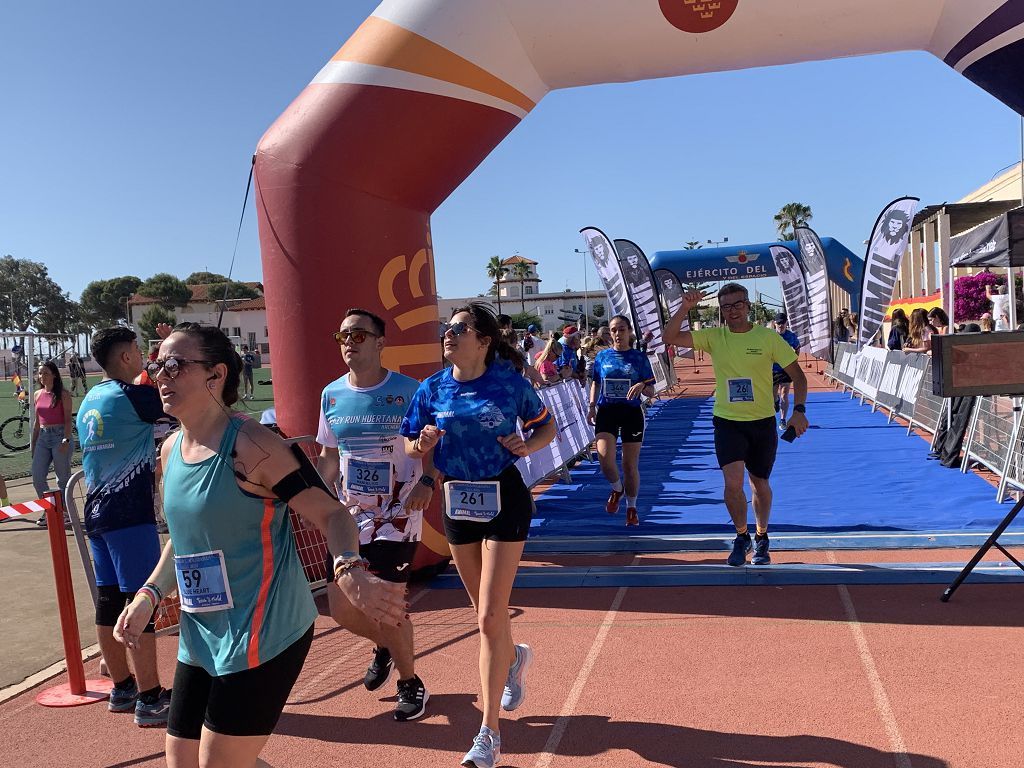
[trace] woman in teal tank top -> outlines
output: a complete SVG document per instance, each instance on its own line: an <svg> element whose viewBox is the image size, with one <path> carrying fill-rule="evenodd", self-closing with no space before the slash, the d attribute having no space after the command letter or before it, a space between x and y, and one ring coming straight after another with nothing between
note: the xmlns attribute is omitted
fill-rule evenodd
<svg viewBox="0 0 1024 768"><path fill-rule="evenodd" d="M200 753L220 756L233 765L257 765L260 752L273 730L310 647L317 612L294 545L285 503L321 530L335 559L335 581L352 603L374 621L400 626L406 609L402 585L383 582L369 575L358 555L358 532L350 514L323 487L311 465L301 462L283 440L264 427L229 409L237 399L242 362L225 335L217 328L184 323L162 343L158 359L146 367L159 389L165 412L179 420L181 432L165 442L161 457L164 470L164 510L171 537L153 574L118 620L115 637L134 648L162 595L177 590L182 607L177 670L171 696L166 747L168 764L173 768L198 768Z"/></svg>

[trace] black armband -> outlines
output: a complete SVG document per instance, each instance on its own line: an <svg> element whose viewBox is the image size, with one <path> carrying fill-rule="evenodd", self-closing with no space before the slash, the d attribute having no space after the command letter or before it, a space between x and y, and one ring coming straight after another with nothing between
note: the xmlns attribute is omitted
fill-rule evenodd
<svg viewBox="0 0 1024 768"><path fill-rule="evenodd" d="M336 499L335 494L331 491L309 459L296 443L290 446L299 464L299 468L293 471L281 479L271 489L278 499L287 503L296 495L309 488L318 488L328 494L332 499Z"/></svg>

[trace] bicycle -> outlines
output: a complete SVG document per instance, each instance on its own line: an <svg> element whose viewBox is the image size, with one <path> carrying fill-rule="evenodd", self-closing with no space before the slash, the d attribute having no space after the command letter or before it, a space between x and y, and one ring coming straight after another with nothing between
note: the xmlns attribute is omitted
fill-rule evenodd
<svg viewBox="0 0 1024 768"><path fill-rule="evenodd" d="M31 432L30 427L29 404L27 398L22 398L20 404L20 413L0 423L0 444L13 453L29 449ZM74 443L74 450L79 451L81 447L76 421L77 413L72 413L72 428Z"/></svg>

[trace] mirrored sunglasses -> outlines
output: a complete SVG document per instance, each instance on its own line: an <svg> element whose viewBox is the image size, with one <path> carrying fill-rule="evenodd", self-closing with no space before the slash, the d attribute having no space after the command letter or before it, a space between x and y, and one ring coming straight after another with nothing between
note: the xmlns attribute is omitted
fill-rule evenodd
<svg viewBox="0 0 1024 768"><path fill-rule="evenodd" d="M453 323L445 324L442 329L441 336L443 337L448 334L454 337L461 336L469 330L476 330L466 322L457 322Z"/></svg>
<svg viewBox="0 0 1024 768"><path fill-rule="evenodd" d="M339 344L344 344L350 340L356 344L362 344L368 336L378 337L378 335L369 331L359 329L351 331L347 330L338 331L333 334L335 341Z"/></svg>
<svg viewBox="0 0 1024 768"><path fill-rule="evenodd" d="M181 358L171 356L164 358L151 361L144 367L151 379L155 379L163 370L171 380L176 378L182 368L190 364L213 364L212 361Z"/></svg>

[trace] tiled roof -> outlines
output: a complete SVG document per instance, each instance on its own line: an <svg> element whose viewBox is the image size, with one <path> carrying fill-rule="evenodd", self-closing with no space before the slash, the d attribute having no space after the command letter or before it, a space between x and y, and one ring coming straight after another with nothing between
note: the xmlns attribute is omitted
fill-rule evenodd
<svg viewBox="0 0 1024 768"><path fill-rule="evenodd" d="M191 303L198 303L211 302L219 300L219 296L210 296L210 288L218 285L222 286L224 283L214 284L197 284L189 286L192 292ZM135 293L128 302L133 305L145 305L157 303L157 299ZM243 284L248 286L262 293L263 287L261 283L257 282L244 282Z"/></svg>
<svg viewBox="0 0 1024 768"><path fill-rule="evenodd" d="M504 265L520 263L533 264L538 264L538 262L529 259L520 255L516 255L502 260L502 264Z"/></svg>
<svg viewBox="0 0 1024 768"><path fill-rule="evenodd" d="M244 301L229 307L227 311L240 311L265 310L266 308L265 298L261 296L256 298Z"/></svg>

